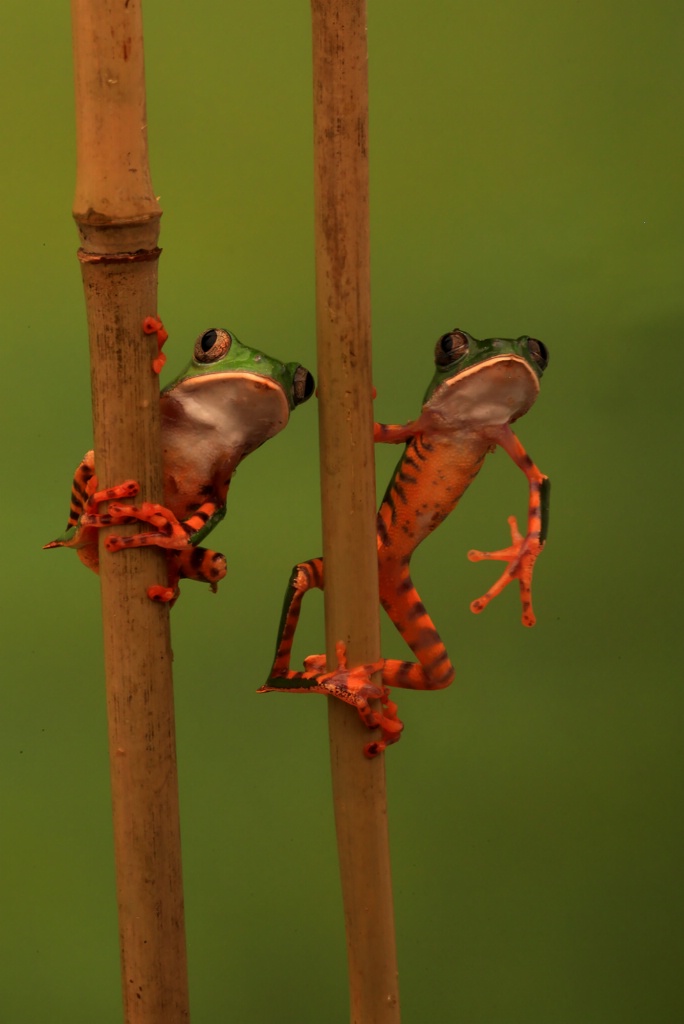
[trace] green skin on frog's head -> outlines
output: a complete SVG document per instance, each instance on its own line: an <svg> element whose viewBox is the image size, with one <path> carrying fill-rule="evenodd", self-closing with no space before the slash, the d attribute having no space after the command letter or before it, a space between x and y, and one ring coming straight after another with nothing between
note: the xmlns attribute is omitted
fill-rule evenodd
<svg viewBox="0 0 684 1024"><path fill-rule="evenodd" d="M201 436L203 445L217 446L225 452L234 451L240 458L280 431L287 424L291 410L311 397L315 384L310 373L297 363L284 364L251 347L246 346L226 329L209 329L197 338L191 363L161 392L162 438L172 440L174 448L183 446L183 436L191 447Z"/></svg>
<svg viewBox="0 0 684 1024"><path fill-rule="evenodd" d="M140 521L154 524L154 531L121 537L110 535L105 544L110 552L129 547L157 545L170 550L168 586L156 585L147 590L150 598L172 603L178 595L178 581L182 576L210 583L213 589L226 572L224 556L196 546L223 518L232 475L242 459L286 426L291 410L309 399L314 391L314 379L304 367L294 363L284 364L246 346L224 329L211 329L202 333L195 343L193 359L183 372L160 393L160 410L164 505L144 503L138 508L117 505L114 499L131 498L140 488L134 480L98 492L93 452L88 452L75 473L69 519L65 533L45 547L75 547L85 565L98 572L99 560L97 536L99 527ZM107 513L98 513L99 503L110 502Z"/></svg>
<svg viewBox="0 0 684 1024"><path fill-rule="evenodd" d="M435 348L436 372L426 392L423 404L423 416L431 422L435 429L478 429L511 423L528 411L538 395L540 378L548 363L548 352L542 342L527 336L512 339L492 338L479 340L458 328L440 337Z"/></svg>
<svg viewBox="0 0 684 1024"><path fill-rule="evenodd" d="M210 329L202 333L196 341L192 360L174 380L164 388L163 394L169 394L179 388L184 389L206 385L206 377L228 379L231 374L261 382L267 387L273 389L279 388L286 401L289 411L310 398L314 388L313 378L305 368L296 363L284 364L255 349L242 344L235 335L224 329Z"/></svg>
<svg viewBox="0 0 684 1024"><path fill-rule="evenodd" d="M160 396L165 502L179 518L185 518L191 505L203 494L214 493L220 505L224 504L225 492L233 472L243 458L285 427L292 409L308 400L314 392L314 381L308 370L296 363L284 364L242 343L226 329L209 329L197 338L191 363L162 392Z"/></svg>

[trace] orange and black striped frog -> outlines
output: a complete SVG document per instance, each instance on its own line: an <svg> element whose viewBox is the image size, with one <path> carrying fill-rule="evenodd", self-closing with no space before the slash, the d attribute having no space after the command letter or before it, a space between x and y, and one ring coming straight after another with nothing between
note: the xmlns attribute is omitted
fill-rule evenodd
<svg viewBox="0 0 684 1024"><path fill-rule="evenodd" d="M500 445L526 475L530 487L526 535L520 533L514 516L508 518L512 544L496 552L469 551L470 560L495 559L508 563L502 575L486 593L470 605L477 614L512 581L518 581L522 603L522 622L529 627L535 622L530 591L534 564L545 542L548 518L549 480L534 464L509 425L528 411L539 393L540 379L549 361L546 347L533 337L477 339L457 328L438 339L435 351L436 372L427 390L419 418L404 425L375 424L375 441L406 445L376 517L380 602L414 654L417 662L384 659L376 664L348 669L343 644L338 644L338 668L327 672L324 655L307 657L303 673L290 670L291 649L303 596L310 588L324 588L324 566L321 558L295 565L286 595L275 659L268 681L259 691L317 692L336 697L355 707L368 727L381 729L381 738L365 746L366 755L373 757L399 738L402 727L387 687L433 690L447 687L454 678L454 669L444 645L413 584L409 570L412 552L451 512L481 468L486 455ZM370 678L375 671L380 675L378 684Z"/></svg>
<svg viewBox="0 0 684 1024"><path fill-rule="evenodd" d="M151 587L148 592L152 599L173 603L178 595L178 579L187 578L209 583L213 591L226 573L226 560L222 554L197 546L224 517L232 475L241 460L286 426L291 410L311 397L315 386L312 375L295 362L284 364L244 344L226 329L208 329L197 338L191 363L160 393L164 505L145 503L137 507L115 503L138 494L138 483L129 481L106 490L98 490L93 451L88 452L75 472L68 523L64 534L45 547L74 547L85 565L98 572L98 528L142 521L153 529L127 537L109 536L104 544L109 552L137 546L157 545L167 550L168 585ZM107 512L99 513L99 504L110 501Z"/></svg>

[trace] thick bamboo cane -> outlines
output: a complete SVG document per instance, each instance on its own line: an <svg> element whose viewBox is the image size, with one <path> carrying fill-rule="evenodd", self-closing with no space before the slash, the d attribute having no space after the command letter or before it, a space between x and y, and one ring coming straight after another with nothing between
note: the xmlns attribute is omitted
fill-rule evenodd
<svg viewBox="0 0 684 1024"><path fill-rule="evenodd" d="M375 516L376 503L373 444L368 183L368 119L366 13L364 0L312 0L314 83L314 133L319 422L320 427L326 638L329 665L335 665L335 642L345 641L350 665L375 661L380 656L380 641ZM384 756L369 762L361 753L369 735L353 710L335 700L328 701L333 793L346 928L350 987L350 1017L352 1024L397 1024L400 1017L388 835Z"/></svg>
<svg viewBox="0 0 684 1024"><path fill-rule="evenodd" d="M101 488L133 478L139 481L143 500L162 501L159 383L150 366L157 345L142 333L143 318L156 314L159 207L152 188L148 169L141 0L72 0L77 126L77 178L74 213L81 240L80 259L84 284L90 342L95 459ZM179 1024L189 1019L169 622L168 610L146 598L147 585L167 582L164 555L148 547L109 555L100 543L100 567L124 1017L126 1024Z"/></svg>

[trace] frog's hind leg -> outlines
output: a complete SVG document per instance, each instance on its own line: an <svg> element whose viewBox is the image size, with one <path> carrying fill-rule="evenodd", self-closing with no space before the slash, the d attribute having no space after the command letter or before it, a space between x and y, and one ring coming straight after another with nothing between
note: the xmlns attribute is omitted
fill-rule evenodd
<svg viewBox="0 0 684 1024"><path fill-rule="evenodd" d="M385 686L424 690L442 689L450 685L456 675L444 644L415 587L407 570L398 563L396 573L385 573L381 580L380 597L382 606L418 660L414 662L386 659L383 668L383 682Z"/></svg>
<svg viewBox="0 0 684 1024"><path fill-rule="evenodd" d="M323 559L319 557L296 565L293 569L286 593L280 623L274 661L269 676L269 683L278 679L281 689L284 680L298 677L298 673L290 672L290 663L292 646L301 610L301 605L304 595L311 589L324 589L324 570ZM268 683L258 692L264 692L268 687Z"/></svg>
<svg viewBox="0 0 684 1024"><path fill-rule="evenodd" d="M72 485L69 517L66 530L76 525L91 495L96 488L97 484L94 472L94 453L91 449L84 457L75 472Z"/></svg>
<svg viewBox="0 0 684 1024"><path fill-rule="evenodd" d="M43 549L48 549L61 546L72 546L68 543L73 539L73 532L83 512L89 497L88 488L89 482L94 479L94 451L88 451L74 473L71 490L69 515L67 524L63 534L59 537L45 545Z"/></svg>
<svg viewBox="0 0 684 1024"><path fill-rule="evenodd" d="M89 451L78 466L73 478L68 522L64 534L44 546L44 550L62 546L80 548L91 545L89 528L109 525L111 518L106 514L98 514L98 508L101 503L114 501L135 496L139 492L138 484L131 480L104 490L98 490L98 479L94 471L94 452ZM97 556L92 557L92 553L78 556L90 568L97 570Z"/></svg>

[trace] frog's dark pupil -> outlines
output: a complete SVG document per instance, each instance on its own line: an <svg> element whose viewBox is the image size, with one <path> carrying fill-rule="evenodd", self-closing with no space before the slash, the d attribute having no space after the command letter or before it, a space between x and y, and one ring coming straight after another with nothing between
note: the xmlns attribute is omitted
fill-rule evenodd
<svg viewBox="0 0 684 1024"><path fill-rule="evenodd" d="M206 353L209 352L216 342L217 334L216 330L212 329L203 334L200 342L202 350Z"/></svg>

